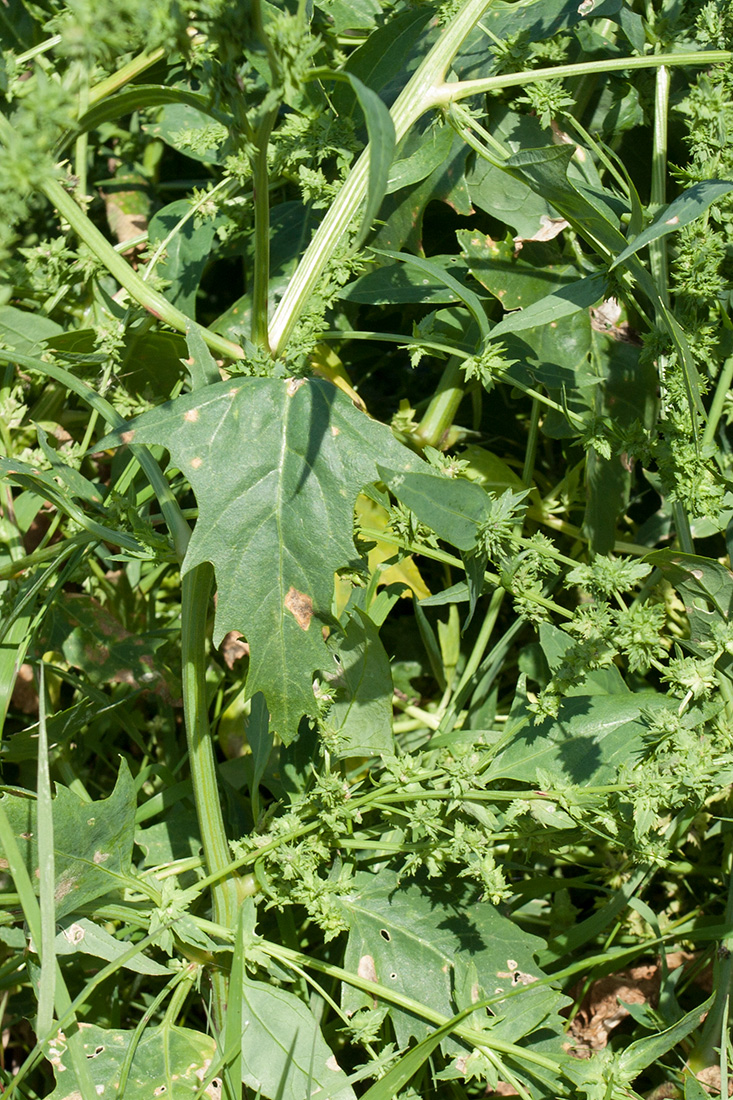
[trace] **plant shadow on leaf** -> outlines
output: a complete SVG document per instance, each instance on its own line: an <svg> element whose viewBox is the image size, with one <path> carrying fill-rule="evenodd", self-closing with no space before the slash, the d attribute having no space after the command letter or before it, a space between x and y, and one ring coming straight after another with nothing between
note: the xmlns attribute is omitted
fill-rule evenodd
<svg viewBox="0 0 733 1100"><path fill-rule="evenodd" d="M614 781L619 764L630 760L643 750L643 736L648 726L642 717L642 709L664 707L664 699L647 692L639 695L573 696L562 702L557 719L548 717L534 724L527 704L523 702L512 718L522 726L492 762L489 775L532 783L536 781L538 769L560 783L588 784Z"/></svg>

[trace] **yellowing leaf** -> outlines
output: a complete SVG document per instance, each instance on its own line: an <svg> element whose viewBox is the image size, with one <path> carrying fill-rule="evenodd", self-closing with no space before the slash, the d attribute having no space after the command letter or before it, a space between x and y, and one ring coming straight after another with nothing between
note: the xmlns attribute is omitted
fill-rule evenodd
<svg viewBox="0 0 733 1100"><path fill-rule="evenodd" d="M400 562L389 567L380 574L380 584L386 585L397 582L407 585L419 599L427 598L431 593L411 555ZM356 504L356 514L358 523L367 529L384 531L388 524L389 514L387 510L365 495L359 494ZM378 565L396 555L396 547L391 543L377 539L373 547L368 553L368 563L370 572L374 572Z"/></svg>

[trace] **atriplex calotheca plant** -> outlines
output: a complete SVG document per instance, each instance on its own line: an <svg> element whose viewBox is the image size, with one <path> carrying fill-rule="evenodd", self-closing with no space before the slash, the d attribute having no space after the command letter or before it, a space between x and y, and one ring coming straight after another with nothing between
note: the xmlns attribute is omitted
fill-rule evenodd
<svg viewBox="0 0 733 1100"><path fill-rule="evenodd" d="M731 0L290 0L128 0L6 0L0 7L0 152L2 291L0 302L0 715L2 723L0 986L5 1017L0 1083L7 1098L205 1097L338 1100L486 1096L611 1098L728 1095L733 932L733 613L731 456L733 147ZM623 992L600 1010L594 980L612 974Z"/></svg>

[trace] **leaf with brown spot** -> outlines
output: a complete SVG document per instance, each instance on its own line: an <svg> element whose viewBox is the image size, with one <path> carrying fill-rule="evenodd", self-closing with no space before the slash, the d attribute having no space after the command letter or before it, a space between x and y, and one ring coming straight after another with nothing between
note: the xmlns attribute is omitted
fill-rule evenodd
<svg viewBox="0 0 733 1100"><path fill-rule="evenodd" d="M293 615L301 629L308 630L313 616L313 603L311 598L304 593L298 592L292 585L286 596L284 603L285 608Z"/></svg>
<svg viewBox="0 0 733 1100"><path fill-rule="evenodd" d="M99 897L122 890L130 873L135 819L136 797L133 779L123 758L114 790L108 798L92 803L85 802L63 785L57 785L53 806L56 919L60 919ZM38 886L38 866L36 808L35 798L25 798L7 792L0 800L9 820L31 879Z"/></svg>
<svg viewBox="0 0 733 1100"><path fill-rule="evenodd" d="M164 1097L168 1100L181 1100L201 1095L200 1087L215 1056L216 1046L213 1038L193 1029L179 1027L168 1023L145 1029L137 1042L134 1030L105 1029L93 1024L81 1023L81 1036L86 1063L97 1094L104 1097L117 1095L122 1068L130 1056L125 1096L141 1098ZM47 1100L73 1100L81 1095L76 1088L78 1082L74 1065L65 1043L58 1043L51 1058L57 1085ZM203 1095L209 1097L216 1095L207 1089Z"/></svg>
<svg viewBox="0 0 733 1100"><path fill-rule="evenodd" d="M215 383L150 411L133 422L136 443L156 443L169 449L172 465L186 473L198 501L199 515L182 568L185 573L204 561L213 563L218 589L214 641L217 646L229 631L238 630L251 646L247 694L264 693L274 728L287 744L295 737L302 714L316 715L312 674L334 663L324 640L322 627L332 625L331 610L335 572L354 561L353 510L359 490L378 478L377 461L401 471L419 468L423 463L395 440L389 428L364 415L337 387L322 379L294 380L270 378L242 378L235 387L229 382ZM122 443L122 431L108 435L99 447ZM391 685L386 681L384 691L391 696Z"/></svg>

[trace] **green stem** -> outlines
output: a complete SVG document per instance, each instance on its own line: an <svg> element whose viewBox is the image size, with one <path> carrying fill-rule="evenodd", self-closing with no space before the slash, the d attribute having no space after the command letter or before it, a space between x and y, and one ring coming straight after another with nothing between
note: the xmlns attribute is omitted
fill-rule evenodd
<svg viewBox="0 0 733 1100"><path fill-rule="evenodd" d="M449 1018L416 1000L368 979L364 979L353 973L342 968L262 939L257 945L270 957L280 960L286 965L293 964L308 969L317 970L364 992L373 997L379 998L439 1027L449 1022ZM511 1057L526 1068L535 1066L556 1074L562 1071L555 1060L541 1053L499 1039L486 1032L458 1024L452 1033L474 1047L487 1048L494 1052Z"/></svg>
<svg viewBox="0 0 733 1100"><path fill-rule="evenodd" d="M454 693L449 707L440 723L439 733L448 732L453 728L457 717L470 692L475 674L480 665L494 628L505 596L505 589L497 588L492 595L491 600L472 651L466 663L463 673Z"/></svg>
<svg viewBox="0 0 733 1100"><path fill-rule="evenodd" d="M733 354L725 360L719 376L702 438L702 447L711 446L714 440L717 429L733 379Z"/></svg>
<svg viewBox="0 0 733 1100"><path fill-rule="evenodd" d="M257 149L252 161L254 200L254 248L255 254L252 295L252 319L251 336L253 344L264 348L268 347L270 257L270 206L269 199L268 152L269 138L277 116L277 112L270 112L258 128L257 139Z"/></svg>
<svg viewBox="0 0 733 1100"><path fill-rule="evenodd" d="M206 675L206 634L209 600L212 583L212 569L208 563L202 563L182 576L182 630L181 637L184 716L194 797L207 872L217 880L212 886L214 920L230 929L236 926L238 904L238 891L230 869L232 861L224 825L218 788L214 750L208 715ZM226 978L220 970L212 972L214 996L214 1015L218 1028L223 1026L227 997Z"/></svg>
<svg viewBox="0 0 733 1100"><path fill-rule="evenodd" d="M269 342L273 355L280 356L284 351L290 336L342 236L348 228L367 192L371 149L367 146L352 169L336 199L315 233L276 310L270 326ZM435 104L434 94L437 83L441 85L448 67L459 48L492 0L468 0L450 22L396 100L391 110L397 143L401 140L418 118Z"/></svg>
<svg viewBox="0 0 733 1100"><path fill-rule="evenodd" d="M88 134L84 132L77 136L75 144L75 171L78 181L78 191L83 201L87 194L88 183L87 178ZM88 73L85 68L82 74L79 95L79 117L85 113L89 105L89 88Z"/></svg>
<svg viewBox="0 0 733 1100"><path fill-rule="evenodd" d="M420 424L413 435L413 439L422 447L429 446L440 448L451 426L465 393L462 364L459 358L453 356L445 368L437 389Z"/></svg>
<svg viewBox="0 0 733 1100"><path fill-rule="evenodd" d="M668 154L668 124L670 81L669 69L662 64L656 73L652 158L651 203L657 207L663 206L666 200L667 158ZM668 306L669 300L667 282L667 242L665 236L649 243L649 251L652 276L662 306ZM680 501L674 501L672 509L678 541L683 552L694 553L694 548L688 515ZM664 389L664 357L660 357L660 369L662 389ZM657 324L661 322L661 310L657 308Z"/></svg>
<svg viewBox="0 0 733 1100"><path fill-rule="evenodd" d="M678 53L595 60L526 71L519 73L509 73L468 81L442 84L433 88L433 102L428 106L444 106L469 97L519 85L523 86L549 79L562 79L589 74L654 68L661 65L678 66L691 65L705 67L713 64L728 62L733 56L733 52L722 50L709 51L682 51Z"/></svg>
<svg viewBox="0 0 733 1100"><path fill-rule="evenodd" d="M171 304L163 295L146 284L106 239L57 180L47 179L39 183L39 188L82 240L132 298L156 317L184 335L192 319ZM241 359L244 355L243 348L201 326L201 334L209 347L217 354L228 359Z"/></svg>
<svg viewBox="0 0 733 1100"><path fill-rule="evenodd" d="M119 70L102 81L89 91L89 104L93 105L117 91L126 84L137 78L141 74L166 56L165 48L160 47L152 51L143 53L134 58Z"/></svg>
<svg viewBox="0 0 733 1100"><path fill-rule="evenodd" d="M668 123L670 80L669 68L662 65L657 69L655 87L655 103L653 135L651 195L651 203L655 206L662 206L666 200L667 157L668 147ZM667 238L663 236L649 243L650 263L653 277L662 301L668 306L667 273Z"/></svg>

